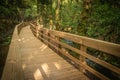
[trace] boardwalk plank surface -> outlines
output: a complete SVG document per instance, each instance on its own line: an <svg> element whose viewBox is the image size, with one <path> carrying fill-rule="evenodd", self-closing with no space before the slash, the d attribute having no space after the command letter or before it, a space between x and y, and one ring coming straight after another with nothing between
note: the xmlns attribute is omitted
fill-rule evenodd
<svg viewBox="0 0 120 80"><path fill-rule="evenodd" d="M19 35L18 42L20 44L16 44L19 45L18 53L15 52L15 53L10 56L13 57L17 58L16 60L20 61L15 65L17 65L17 69L16 68L15 71L17 75L18 71L19 73L23 72L22 73L21 79L18 76L18 79L8 79L7 77L7 80L36 80L90 80L78 70L72 65L68 63L68 62L58 55L53 51L46 45L36 38L32 33L30 29L30 26L25 26L27 27L23 27ZM16 69L23 70L21 72ZM10 76L15 75L15 74L10 74ZM5 70L10 72L12 70ZM13 53L12 51L7 54ZM10 65L7 67L6 68L8 69ZM6 79L3 78L2 80L6 80ZM15 49L14 47L12 50Z"/></svg>

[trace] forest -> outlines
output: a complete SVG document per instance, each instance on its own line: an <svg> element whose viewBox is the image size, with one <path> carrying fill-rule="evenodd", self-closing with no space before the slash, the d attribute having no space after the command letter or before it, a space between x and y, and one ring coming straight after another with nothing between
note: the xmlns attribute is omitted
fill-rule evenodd
<svg viewBox="0 0 120 80"><path fill-rule="evenodd" d="M120 44L120 0L0 0L0 65L0 72L2 72L6 58L8 50L9 50L9 45L11 41L13 30L14 32L15 25L21 22L28 22L33 21L37 23L39 25L43 25L43 27L53 30L56 30L74 34L82 36L85 36L93 38L110 42L118 44ZM115 57L91 48L90 48L87 50L89 54L93 55L107 62L120 68L120 59L119 57ZM99 71L101 71L99 70L104 68L102 67L91 61L90 61L89 65ZM75 43L68 41L70 40L65 40L61 39L61 41L70 45L72 45L79 48L79 45ZM120 80L120 75L116 77L116 74L113 73L115 76L114 80ZM77 58L78 58L78 56L75 52L71 52L71 56L72 55ZM0 73L0 77L2 74L3 73ZM106 71L110 72L107 70L106 70ZM104 71L103 74L105 73Z"/></svg>

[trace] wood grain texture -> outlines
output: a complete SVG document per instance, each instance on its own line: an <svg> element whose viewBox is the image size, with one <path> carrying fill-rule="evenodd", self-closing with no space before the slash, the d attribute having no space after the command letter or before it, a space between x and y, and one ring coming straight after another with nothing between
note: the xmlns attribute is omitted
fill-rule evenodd
<svg viewBox="0 0 120 80"><path fill-rule="evenodd" d="M22 28L20 33L18 37L18 35L16 31L13 35L14 39L11 43L9 52L7 58L3 74L2 79L3 80L73 80L77 79L80 80L90 80L87 77L72 65L65 60L56 53L45 44L35 37L37 32L36 31L34 28L34 36L30 29L30 26L26 26ZM38 35L42 38L40 39L42 39L46 38L42 35ZM49 42L49 40L47 38L43 41L45 42Z"/></svg>
<svg viewBox="0 0 120 80"><path fill-rule="evenodd" d="M73 47L61 42L51 38L44 34L40 33L42 35L56 43L57 43L63 46L64 47L69 49L81 55L82 56L83 56L101 65L119 74L120 74L120 68L114 66L106 62L95 57L91 55L90 55L83 50L79 50ZM45 40L45 39L44 38L44 40Z"/></svg>
<svg viewBox="0 0 120 80"><path fill-rule="evenodd" d="M59 37L61 37L75 42L86 46L89 47L102 51L115 56L120 57L120 52L119 54L120 50L120 45L118 44L116 44L104 41L90 38L82 36L80 36L76 35L63 32L53 30L49 30L44 28L41 28L41 30L46 31Z"/></svg>
<svg viewBox="0 0 120 80"><path fill-rule="evenodd" d="M64 55L66 56L73 61L81 66L85 69L89 71L95 75L103 80L103 79L108 80L110 80L107 77L98 72L86 65L85 64L85 58L87 58L97 63L110 70L118 74L120 74L120 68L117 67L106 62L102 60L100 60L100 59L88 54L84 48L85 48L89 47L100 51L105 52L108 54L113 55L119 57L120 57L120 45L118 44L116 44L100 40L90 38L82 36L80 36L68 33L52 30L51 30L44 28L40 28L39 31L39 35L42 35L42 37L39 36L39 38L45 42L47 44L53 47ZM79 44L81 44L81 48L80 50L75 48L71 46L61 42L58 40L56 40L56 39L49 36L46 34L51 34L53 36L58 38L62 38L70 40ZM70 49L71 50L79 54L80 54L81 58L81 60L79 60L72 56L67 52L62 50L62 49L55 45L56 44L57 44L63 47L64 48ZM36 31L33 29L32 29L34 34L36 34ZM42 30L42 34L41 32ZM33 25L32 26L33 28Z"/></svg>
<svg viewBox="0 0 120 80"><path fill-rule="evenodd" d="M19 40L18 31L17 31L19 26L22 26L23 23L20 24L16 26L12 37L11 44L10 44L8 53L6 62L4 68L1 80L23 80L23 77L21 63L21 58L20 60L21 56L19 53Z"/></svg>

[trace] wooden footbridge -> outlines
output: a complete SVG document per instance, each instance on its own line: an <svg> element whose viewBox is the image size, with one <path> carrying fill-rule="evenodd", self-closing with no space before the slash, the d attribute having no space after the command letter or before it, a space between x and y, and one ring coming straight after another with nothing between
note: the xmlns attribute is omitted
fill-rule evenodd
<svg viewBox="0 0 120 80"><path fill-rule="evenodd" d="M63 32L52 30L46 29L31 23L32 24L28 24L22 23L18 25L17 25L14 31L7 58L2 77L2 80L94 80L96 79L91 79L89 75L93 74L93 75L97 77L101 80L110 80L110 78L109 78L87 65L86 60L88 59L110 70L115 73L119 78L120 74L120 68L119 68L108 63L102 60L87 53L87 49L88 47L91 48L101 51L114 56L120 57L120 45L103 41L75 35ZM63 39L69 40L76 43L81 45L81 47L79 49L69 45L59 40L62 38ZM68 50L65 49L68 49L75 52L79 55L79 58L76 58L69 54Z"/></svg>

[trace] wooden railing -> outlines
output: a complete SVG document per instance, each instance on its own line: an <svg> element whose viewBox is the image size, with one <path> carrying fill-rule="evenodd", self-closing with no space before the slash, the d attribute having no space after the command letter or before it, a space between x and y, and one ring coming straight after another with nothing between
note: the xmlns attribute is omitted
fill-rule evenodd
<svg viewBox="0 0 120 80"><path fill-rule="evenodd" d="M51 30L44 28L40 28L40 26L37 26L33 24L31 24L31 28L35 36L36 36L42 40L44 42L49 45L53 47L61 53L66 56L80 66L80 71L84 73L85 71L86 70L90 72L102 80L110 80L109 78L99 72L87 65L85 59L88 59L108 69L118 74L119 76L120 74L120 68L119 68L104 61L98 58L87 53L87 49L88 47L91 48L101 51L114 56L119 57L120 57L120 45L118 44L116 44L100 40L90 38L76 35L64 32L57 31L53 30ZM60 38L66 39L72 41L81 45L80 49L75 48L71 46L60 41ZM67 51L63 50L63 48L71 50L79 54L80 55L80 59L78 59L70 55ZM58 45L55 45L56 44Z"/></svg>

